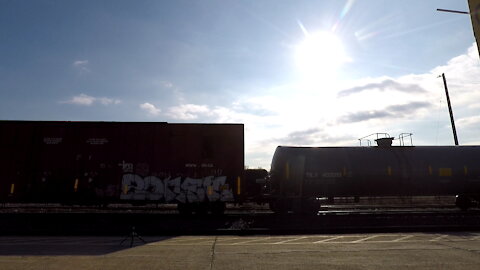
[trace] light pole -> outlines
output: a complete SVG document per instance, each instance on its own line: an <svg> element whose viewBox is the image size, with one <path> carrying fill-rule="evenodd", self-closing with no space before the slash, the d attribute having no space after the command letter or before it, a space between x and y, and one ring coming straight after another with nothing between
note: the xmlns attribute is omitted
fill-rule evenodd
<svg viewBox="0 0 480 270"><path fill-rule="evenodd" d="M477 44L477 48L480 55L480 0L468 0L469 12L463 11L454 10L446 9L442 9L438 8L437 11L453 13L470 15L473 30L475 39Z"/></svg>
<svg viewBox="0 0 480 270"><path fill-rule="evenodd" d="M470 14L469 12L454 10L446 9L442 9L438 8L437 11L445 12L456 13L461 14L465 14L469 15Z"/></svg>

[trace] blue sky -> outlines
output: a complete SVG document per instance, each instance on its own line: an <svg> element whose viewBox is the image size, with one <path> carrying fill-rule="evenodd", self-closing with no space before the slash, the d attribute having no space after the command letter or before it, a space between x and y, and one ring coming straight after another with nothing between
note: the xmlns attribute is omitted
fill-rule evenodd
<svg viewBox="0 0 480 270"><path fill-rule="evenodd" d="M387 132L394 137L403 132L413 132L414 145L452 145L453 141L441 80L435 76L445 72L448 80L461 144L480 144L480 104L480 64L469 16L435 11L440 8L468 11L467 0L383 1L376 0L272 1L235 1L231 0L175 1L45 1L0 0L0 119L12 120L165 121L175 123L245 123L246 166L268 168L276 145L358 145L358 138L376 132ZM306 42L315 38L317 43Z"/></svg>

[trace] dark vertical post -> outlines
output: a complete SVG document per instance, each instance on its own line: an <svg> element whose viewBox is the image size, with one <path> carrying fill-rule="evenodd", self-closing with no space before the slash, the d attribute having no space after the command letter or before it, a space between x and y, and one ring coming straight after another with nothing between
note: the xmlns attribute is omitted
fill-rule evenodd
<svg viewBox="0 0 480 270"><path fill-rule="evenodd" d="M442 77L443 79L444 85L447 101L450 117L453 133L455 144L455 145L459 145L457 135L455 126L453 113L450 101L447 84L446 80L445 75L446 74L442 73Z"/></svg>

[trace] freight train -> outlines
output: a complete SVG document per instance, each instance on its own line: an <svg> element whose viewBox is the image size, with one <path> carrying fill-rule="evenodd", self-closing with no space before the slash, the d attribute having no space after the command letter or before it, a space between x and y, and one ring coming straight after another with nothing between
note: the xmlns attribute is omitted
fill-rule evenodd
<svg viewBox="0 0 480 270"><path fill-rule="evenodd" d="M279 146L274 155L269 176L265 170L244 170L244 124L176 124L161 122L71 122L49 121L0 121L0 167L2 174L0 181L0 202L34 203L89 204L105 205L114 203L141 204L176 204L180 213L223 213L226 203L242 203L247 202L268 203L274 212L312 212L319 208L318 197L373 196L458 195L457 204L463 208L468 208L471 202L480 199L480 147L471 146L451 147L291 147Z"/></svg>

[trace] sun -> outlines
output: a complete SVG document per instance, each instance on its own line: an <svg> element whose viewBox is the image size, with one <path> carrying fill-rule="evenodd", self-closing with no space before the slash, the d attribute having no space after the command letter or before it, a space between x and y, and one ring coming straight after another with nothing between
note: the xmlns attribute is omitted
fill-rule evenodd
<svg viewBox="0 0 480 270"><path fill-rule="evenodd" d="M334 34L330 32L317 32L315 33L305 33L305 38L301 43L296 46L295 55L295 61L298 68L302 75L309 77L324 77L334 75L336 72L342 65L350 60L346 54L341 40Z"/></svg>

